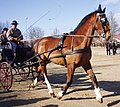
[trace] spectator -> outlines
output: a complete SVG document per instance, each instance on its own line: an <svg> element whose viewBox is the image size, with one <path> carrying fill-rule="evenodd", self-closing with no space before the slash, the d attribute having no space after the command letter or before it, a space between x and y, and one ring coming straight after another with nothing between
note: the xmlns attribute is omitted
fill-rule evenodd
<svg viewBox="0 0 120 107"><path fill-rule="evenodd" d="M111 44L108 40L106 44L106 49L107 55L110 55L111 53L110 54Z"/></svg>
<svg viewBox="0 0 120 107"><path fill-rule="evenodd" d="M118 46L117 41L115 41L115 53L116 55L117 51Z"/></svg>
<svg viewBox="0 0 120 107"><path fill-rule="evenodd" d="M116 53L116 48L115 41L112 41L112 50L114 56Z"/></svg>

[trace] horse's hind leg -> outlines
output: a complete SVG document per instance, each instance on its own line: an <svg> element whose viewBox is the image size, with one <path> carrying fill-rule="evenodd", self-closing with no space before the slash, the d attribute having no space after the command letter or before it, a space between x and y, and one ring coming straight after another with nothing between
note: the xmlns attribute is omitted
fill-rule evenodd
<svg viewBox="0 0 120 107"><path fill-rule="evenodd" d="M98 100L101 104L103 101L102 96L100 92L100 88L99 90L97 79L92 69L90 62L89 61L86 65L82 66L86 72L89 76L89 77L93 84L95 89L94 89L96 96L97 102Z"/></svg>
<svg viewBox="0 0 120 107"><path fill-rule="evenodd" d="M53 91L49 81L47 77L46 66L47 65L42 65L41 68L42 75L44 76L45 82L47 85L49 92L50 95L54 97L56 97Z"/></svg>
<svg viewBox="0 0 120 107"><path fill-rule="evenodd" d="M35 87L39 79L39 77L41 73L41 67L40 65L37 69L36 74L36 76L33 82L29 87L29 88L33 87L31 88L35 88Z"/></svg>
<svg viewBox="0 0 120 107"><path fill-rule="evenodd" d="M75 71L74 64L69 64L71 65L67 65L67 82L65 86L63 87L62 91L61 91L57 94L57 98L60 99L66 94L67 90L70 86L72 83L74 72Z"/></svg>

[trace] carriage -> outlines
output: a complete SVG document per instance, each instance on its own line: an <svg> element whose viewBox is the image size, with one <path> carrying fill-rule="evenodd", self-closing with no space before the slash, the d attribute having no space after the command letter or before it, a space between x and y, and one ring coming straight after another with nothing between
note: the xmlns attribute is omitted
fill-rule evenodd
<svg viewBox="0 0 120 107"><path fill-rule="evenodd" d="M38 63L37 58L33 58L30 60L26 60L28 59L34 55L34 53L31 47L25 47L25 46L21 48L19 46L16 50L16 54L17 53L15 57L14 54L12 50L12 46L11 41L6 41L2 40L0 44L1 44L0 47L0 82L3 89L8 91L11 88L13 81L14 80L19 82L25 80L26 80L29 76L31 72L32 76L33 80L35 77L35 72L38 65Z"/></svg>
<svg viewBox="0 0 120 107"><path fill-rule="evenodd" d="M12 86L13 80L17 81L15 82L20 82L25 80L29 77L30 73L32 74L32 78L34 81L36 74L35 76L38 65L39 67L39 62L37 57L38 57L43 54L48 52L50 53L56 50L61 49L66 47L62 47L61 43L61 41L62 43L64 38L61 38L60 42L57 47L50 50L42 53L40 54L34 55L34 52L32 48L28 46L25 46L21 48L19 46L16 50L16 54L17 53L15 57L14 58L14 54L12 50L13 49L12 46L11 41L6 40L1 41L0 50L0 82L2 86L3 89L7 91L9 91L9 90ZM55 58L64 57L61 55L63 54L59 55L56 57L52 57Z"/></svg>

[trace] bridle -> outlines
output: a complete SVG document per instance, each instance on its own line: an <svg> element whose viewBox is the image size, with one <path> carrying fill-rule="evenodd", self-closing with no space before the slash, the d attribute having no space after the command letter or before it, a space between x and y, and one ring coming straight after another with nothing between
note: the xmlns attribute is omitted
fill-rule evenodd
<svg viewBox="0 0 120 107"><path fill-rule="evenodd" d="M94 23L94 28L97 29L96 26L97 21L98 22L99 19L102 26L102 30L101 37L105 38L106 35L105 35L107 31L111 30L110 29L109 23L106 17L105 13L97 13L96 20L95 25ZM106 29L105 27L106 25L109 29Z"/></svg>

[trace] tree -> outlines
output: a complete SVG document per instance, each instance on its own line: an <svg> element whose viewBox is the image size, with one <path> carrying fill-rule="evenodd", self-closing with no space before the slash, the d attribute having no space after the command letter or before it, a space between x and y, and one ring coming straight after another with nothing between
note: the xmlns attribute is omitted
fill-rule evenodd
<svg viewBox="0 0 120 107"><path fill-rule="evenodd" d="M0 32L1 34L3 27L3 25L0 21Z"/></svg>
<svg viewBox="0 0 120 107"><path fill-rule="evenodd" d="M44 32L41 28L37 27L34 27L30 28L27 32L26 36L30 39L30 44L29 42L30 46L33 46L34 40L43 36L44 36Z"/></svg>
<svg viewBox="0 0 120 107"><path fill-rule="evenodd" d="M58 29L56 28L54 29L52 34L55 35L59 35L60 33Z"/></svg>
<svg viewBox="0 0 120 107"><path fill-rule="evenodd" d="M33 39L42 37L43 35L44 37L44 32L41 28L37 27L34 27L30 28L27 32L28 37L29 35L29 39Z"/></svg>
<svg viewBox="0 0 120 107"><path fill-rule="evenodd" d="M113 39L115 34L120 33L120 28L115 18L114 13L110 12L108 16L109 23L111 27L111 39Z"/></svg>
<svg viewBox="0 0 120 107"><path fill-rule="evenodd" d="M0 34L5 26L6 27L8 28L9 26L9 22L8 21L4 22L6 23L0 22Z"/></svg>

